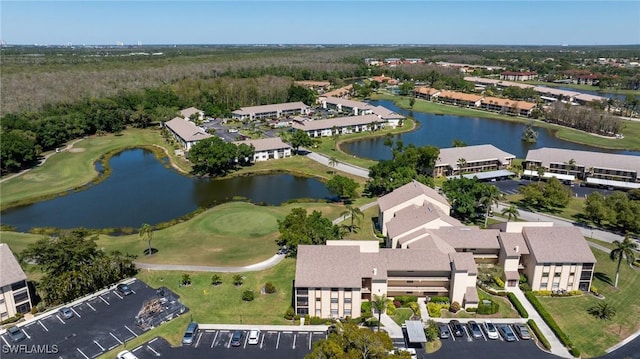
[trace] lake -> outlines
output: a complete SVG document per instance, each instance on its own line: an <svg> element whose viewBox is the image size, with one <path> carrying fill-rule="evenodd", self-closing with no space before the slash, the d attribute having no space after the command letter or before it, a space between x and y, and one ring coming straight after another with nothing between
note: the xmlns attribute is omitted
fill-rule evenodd
<svg viewBox="0 0 640 359"><path fill-rule="evenodd" d="M418 146L431 145L441 148L451 147L452 140L459 139L470 145L491 144L505 151L513 154L518 158L525 158L528 150L537 148L550 147L589 151L629 154L640 156L640 152L608 150L561 140L554 136L553 132L548 129L538 128L538 139L536 143L532 144L521 141L522 132L526 125L519 123L490 119L445 115L437 115L410 111L399 107L389 100L381 100L377 101L369 101L374 105L380 105L406 116L410 116L417 120L419 127L412 132L395 135L394 139L403 141L405 145L412 144ZM360 157L378 160L385 159L391 159L391 150L384 145L384 137L370 138L351 142L343 143L341 147L344 151Z"/></svg>
<svg viewBox="0 0 640 359"><path fill-rule="evenodd" d="M138 228L145 222L153 225L181 217L201 207L207 208L230 200L234 197L244 197L255 203L275 205L297 198L330 199L332 195L321 181L311 178L298 177L288 174L274 174L239 177L220 180L188 177L171 168L167 158L157 159L150 151L141 149L125 150L112 157L109 163L111 174L104 181L77 192L71 192L67 195L25 206L9 209L2 213L2 224L14 226L19 231L25 232L34 227L84 228L118 228L129 227Z"/></svg>

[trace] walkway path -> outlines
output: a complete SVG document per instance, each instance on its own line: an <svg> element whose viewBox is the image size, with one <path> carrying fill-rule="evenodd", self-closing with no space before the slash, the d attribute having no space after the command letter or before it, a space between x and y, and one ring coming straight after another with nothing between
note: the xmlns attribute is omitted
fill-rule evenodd
<svg viewBox="0 0 640 359"><path fill-rule="evenodd" d="M372 202L371 202L361 206L360 208L359 206L360 211L364 212L366 210L377 205L377 200ZM338 224L351 217L349 216L351 215L347 214L342 216L341 216L331 222L334 224Z"/></svg>
<svg viewBox="0 0 640 359"><path fill-rule="evenodd" d="M566 358L573 358L565 346L563 345L550 328L531 304L526 298L523 292L517 287L511 287L506 290L515 294L518 299L529 315L529 319L533 319L543 334L551 345L551 353L558 356Z"/></svg>
<svg viewBox="0 0 640 359"><path fill-rule="evenodd" d="M137 267L144 270L177 270L182 271L205 272L225 272L229 273L242 272L258 271L270 268L278 264L284 259L284 255L277 254L264 261L247 266L231 267L199 266L187 265L157 264L152 264L139 262L135 262Z"/></svg>
<svg viewBox="0 0 640 359"><path fill-rule="evenodd" d="M369 170L364 168L342 162L337 162L336 166L329 166L330 159L324 155L316 153L304 148L302 148L299 150L308 152L306 157L324 165L350 174L364 178L369 178Z"/></svg>
<svg viewBox="0 0 640 359"><path fill-rule="evenodd" d="M402 329L390 316L385 313L383 313L380 318L380 321L384 329L389 335L392 338L404 338L403 334ZM377 318L377 312L374 311L373 315Z"/></svg>
<svg viewBox="0 0 640 359"><path fill-rule="evenodd" d="M47 159L58 152L54 151L50 151L52 152L46 154L42 156L42 158L38 164L38 165L21 171L4 177L4 178L0 179L0 183L8 180L22 175L37 167L41 166L45 163ZM59 149L59 152L67 151L71 149L77 143L83 140L85 138L81 138L71 142L61 149Z"/></svg>

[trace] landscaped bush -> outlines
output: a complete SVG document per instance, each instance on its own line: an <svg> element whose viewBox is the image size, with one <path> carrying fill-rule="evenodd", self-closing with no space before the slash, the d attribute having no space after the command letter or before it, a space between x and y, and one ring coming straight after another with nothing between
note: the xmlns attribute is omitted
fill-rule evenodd
<svg viewBox="0 0 640 359"><path fill-rule="evenodd" d="M528 319L527 323L534 333L535 335L538 339L545 349L549 350L551 349L551 345L550 344L537 325L533 319Z"/></svg>
<svg viewBox="0 0 640 359"><path fill-rule="evenodd" d="M590 290L591 292L597 296L599 295L599 293L598 288L594 285L592 283Z"/></svg>
<svg viewBox="0 0 640 359"><path fill-rule="evenodd" d="M221 284L222 283L222 279L221 279L220 275L216 274L214 274L211 279L211 283L213 286L217 286Z"/></svg>
<svg viewBox="0 0 640 359"><path fill-rule="evenodd" d="M396 311L396 307L392 301L388 301L390 302L387 302L387 306L386 313L387 315L391 316L395 315Z"/></svg>
<svg viewBox="0 0 640 359"><path fill-rule="evenodd" d="M377 318L373 318L373 317L363 322L363 325L367 327L377 327L378 323L378 322Z"/></svg>
<svg viewBox="0 0 640 359"><path fill-rule="evenodd" d="M528 318L528 313L522 304L514 294L510 292L507 296L508 298L511 302L522 318Z"/></svg>
<svg viewBox="0 0 640 359"><path fill-rule="evenodd" d="M17 314L1 322L0 321L0 325L8 324L17 322L18 321L20 320L25 316L21 313L17 313Z"/></svg>
<svg viewBox="0 0 640 359"><path fill-rule="evenodd" d="M477 313L480 314L485 315L489 315L497 313L499 310L499 304L493 300L491 299L483 299L479 304L477 309ZM485 303L485 301L489 301L489 303Z"/></svg>
<svg viewBox="0 0 640 359"><path fill-rule="evenodd" d="M546 310L535 296L534 292L526 292L525 295L526 297L538 312L542 318L562 343L569 349L570 353L576 357L580 356L579 350L573 346L573 344L568 337L559 327L555 321L552 317Z"/></svg>
<svg viewBox="0 0 640 359"><path fill-rule="evenodd" d="M460 304L456 301L452 302L449 308L449 311L453 313L457 313L460 309L461 308Z"/></svg>
<svg viewBox="0 0 640 359"><path fill-rule="evenodd" d="M398 308L402 307L402 303L400 301L396 300L395 301L394 299L393 304L396 307L394 308Z"/></svg>
<svg viewBox="0 0 640 359"><path fill-rule="evenodd" d="M552 291L548 290L540 290L536 291L531 292L536 296L550 296L552 295Z"/></svg>
<svg viewBox="0 0 640 359"><path fill-rule="evenodd" d="M503 289L505 287L505 283L504 282L501 278L497 276L493 276L493 280L496 285L500 288Z"/></svg>
<svg viewBox="0 0 640 359"><path fill-rule="evenodd" d="M265 285L264 289L267 294L271 294L276 292L276 289L273 283L269 282L268 281Z"/></svg>
<svg viewBox="0 0 640 359"><path fill-rule="evenodd" d="M243 292L242 299L244 301L253 301L255 296L253 291L249 290L247 290Z"/></svg>
<svg viewBox="0 0 640 359"><path fill-rule="evenodd" d="M403 305L401 306L405 306L410 302L417 302L417 297L415 296L397 296L393 299L398 301Z"/></svg>
<svg viewBox="0 0 640 359"><path fill-rule="evenodd" d="M528 283L528 279L527 278L524 274L520 274L519 283L520 284Z"/></svg>
<svg viewBox="0 0 640 359"><path fill-rule="evenodd" d="M470 308L466 308L465 311L472 313L473 313L477 312L478 308L476 307L468 307Z"/></svg>
<svg viewBox="0 0 640 359"><path fill-rule="evenodd" d="M450 298L446 296L432 296L434 297L430 297L429 302L436 303L450 303Z"/></svg>
<svg viewBox="0 0 640 359"><path fill-rule="evenodd" d="M293 307L289 307L285 313L284 318L287 320L292 320L295 316L295 311Z"/></svg>
<svg viewBox="0 0 640 359"><path fill-rule="evenodd" d="M449 309L449 304L429 303L427 303L427 307L428 311L430 317L434 317L437 318L441 317L441 310L444 309Z"/></svg>
<svg viewBox="0 0 640 359"><path fill-rule="evenodd" d="M525 292L531 291L531 288L529 284L527 283L521 283L519 286L522 291Z"/></svg>
<svg viewBox="0 0 640 359"><path fill-rule="evenodd" d="M185 274L182 275L180 284L184 286L190 285L191 284L191 280L190 275L185 273Z"/></svg>
<svg viewBox="0 0 640 359"><path fill-rule="evenodd" d="M314 316L314 317L305 316L305 324L308 325L323 325L328 324L329 320L322 318Z"/></svg>
<svg viewBox="0 0 640 359"><path fill-rule="evenodd" d="M421 314L421 312L419 306L417 302L408 302L407 306L411 309L416 316L420 316Z"/></svg>
<svg viewBox="0 0 640 359"><path fill-rule="evenodd" d="M577 296L585 294L580 290L573 290L568 292L569 296Z"/></svg>
<svg viewBox="0 0 640 359"><path fill-rule="evenodd" d="M372 317L372 315L371 302L365 301L367 302L362 302L361 307L361 318L366 319Z"/></svg>
<svg viewBox="0 0 640 359"><path fill-rule="evenodd" d="M233 284L236 286L242 286L244 280L242 276L238 274L237 274L233 276Z"/></svg>

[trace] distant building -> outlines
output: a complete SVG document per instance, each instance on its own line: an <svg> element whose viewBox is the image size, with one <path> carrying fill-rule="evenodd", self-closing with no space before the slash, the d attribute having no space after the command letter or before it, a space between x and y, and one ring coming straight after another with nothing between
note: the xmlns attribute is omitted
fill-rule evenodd
<svg viewBox="0 0 640 359"><path fill-rule="evenodd" d="M211 135L205 132L202 128L198 127L188 120L180 117L177 117L164 123L165 127L182 146L187 151L191 149L191 147L200 141L211 137Z"/></svg>
<svg viewBox="0 0 640 359"><path fill-rule="evenodd" d="M415 97L427 100L431 100L438 95L441 91L437 89L428 87L417 87L419 88L415 88L413 92Z"/></svg>
<svg viewBox="0 0 640 359"><path fill-rule="evenodd" d="M319 137L324 137L331 136L335 134L345 134L361 132L384 127L385 123L376 115L371 114L367 115L340 117L320 120L298 121L294 121L292 128L304 131L312 138Z"/></svg>
<svg viewBox="0 0 640 359"><path fill-rule="evenodd" d="M537 74L534 72L519 72L505 71L500 74L500 80L515 81L524 81L533 80L537 78Z"/></svg>
<svg viewBox="0 0 640 359"><path fill-rule="evenodd" d="M532 112L536 107L536 103L502 98L492 97L484 97L481 101L480 108L490 111L494 111L506 114L520 116L530 116Z"/></svg>
<svg viewBox="0 0 640 359"><path fill-rule="evenodd" d="M265 105L247 107L243 107L232 112L233 118L239 120L251 120L273 118L279 118L287 116L302 115L308 115L310 112L310 107L302 102L292 102L290 103L285 103Z"/></svg>
<svg viewBox="0 0 640 359"><path fill-rule="evenodd" d="M447 104L455 105L463 107L479 107L481 103L482 96L477 95L458 92L444 90L433 96L437 101Z"/></svg>
<svg viewBox="0 0 640 359"><path fill-rule="evenodd" d="M0 242L0 320L2 321L14 316L18 313L29 313L32 307L30 295L27 283L27 279L26 275L7 244Z"/></svg>
<svg viewBox="0 0 640 359"><path fill-rule="evenodd" d="M195 114L197 114L197 118L200 122L204 120L204 111L198 109L194 107L190 107L186 109L184 109L179 112L182 118L186 120L191 121L191 116Z"/></svg>
<svg viewBox="0 0 640 359"><path fill-rule="evenodd" d="M262 139L238 141L233 143L237 145L244 144L254 147L255 150L253 158L254 162L290 157L292 153L291 150L291 146L285 143L278 137L266 138Z"/></svg>

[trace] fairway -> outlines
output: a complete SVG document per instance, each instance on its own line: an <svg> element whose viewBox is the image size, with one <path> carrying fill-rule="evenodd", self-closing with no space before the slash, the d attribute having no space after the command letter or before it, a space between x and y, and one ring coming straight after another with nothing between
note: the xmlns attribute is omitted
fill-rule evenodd
<svg viewBox="0 0 640 359"><path fill-rule="evenodd" d="M217 211L210 216L203 219L200 223L200 229L204 232L212 232L222 235L241 236L254 238L265 236L277 230L277 216L272 212L260 207L256 206L249 207L244 205L238 206L227 206L224 211Z"/></svg>

